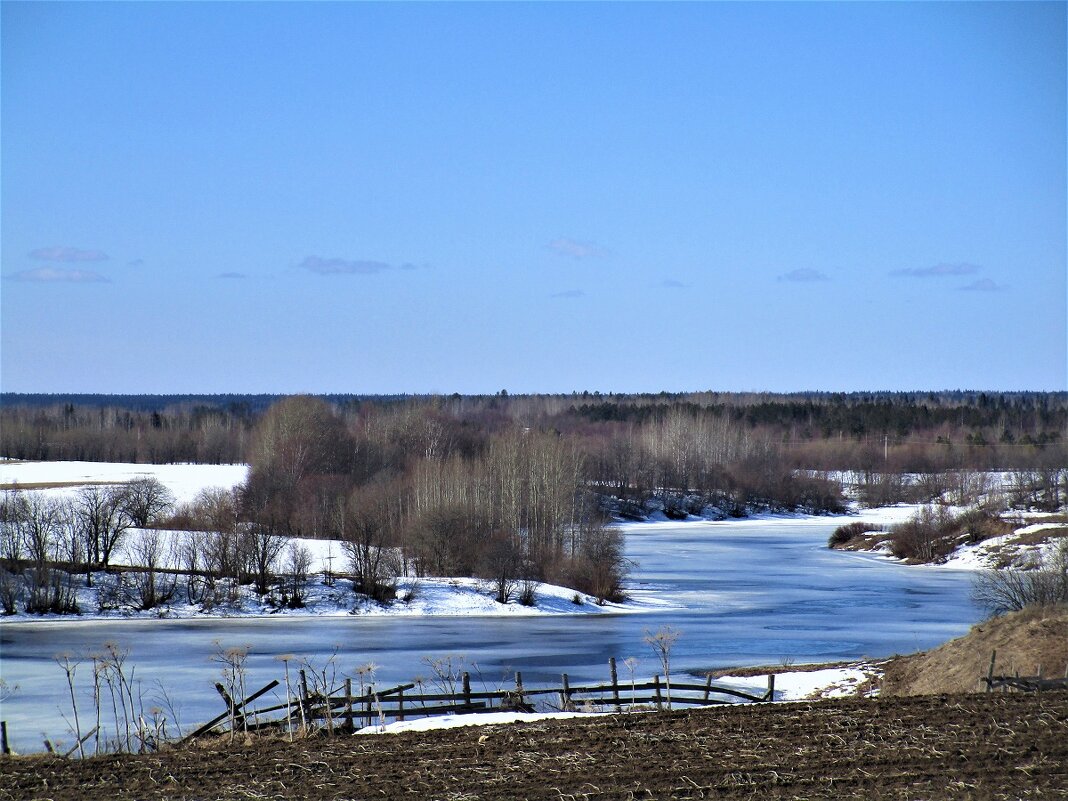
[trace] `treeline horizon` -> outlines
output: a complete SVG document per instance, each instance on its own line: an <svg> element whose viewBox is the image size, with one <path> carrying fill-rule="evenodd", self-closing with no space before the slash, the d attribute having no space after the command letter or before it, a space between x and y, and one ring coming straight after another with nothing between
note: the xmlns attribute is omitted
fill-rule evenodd
<svg viewBox="0 0 1068 801"><path fill-rule="evenodd" d="M593 392L511 396L504 390L494 395L310 395L330 405L349 426L372 414L399 414L422 409L465 427L495 431L512 424L590 440L615 438L677 416L725 425L774 445L794 467L821 470L872 470L880 463L891 472L960 468L1007 469L1039 467L1068 455L1068 392L848 392L751 393L715 392L608 394ZM232 463L249 461L251 431L272 405L292 395L122 395L0 393L0 456L33 460Z"/></svg>

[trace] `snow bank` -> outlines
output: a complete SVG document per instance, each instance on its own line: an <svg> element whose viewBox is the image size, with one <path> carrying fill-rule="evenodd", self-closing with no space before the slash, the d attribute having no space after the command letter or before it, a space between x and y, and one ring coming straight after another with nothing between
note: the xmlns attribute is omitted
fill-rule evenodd
<svg viewBox="0 0 1068 801"><path fill-rule="evenodd" d="M422 732L471 726L527 723L550 719L563 719L598 716L608 713L564 712L541 713L507 712L477 713L438 716L365 727L357 731L356 734L396 734L406 732Z"/></svg>
<svg viewBox="0 0 1068 801"><path fill-rule="evenodd" d="M858 687L881 675L881 669L873 663L861 663L854 666L836 667L805 671L801 670L775 673L775 700L791 701L856 696ZM767 690L766 676L742 677L726 675L715 679L713 683L728 685L748 692L759 693Z"/></svg>

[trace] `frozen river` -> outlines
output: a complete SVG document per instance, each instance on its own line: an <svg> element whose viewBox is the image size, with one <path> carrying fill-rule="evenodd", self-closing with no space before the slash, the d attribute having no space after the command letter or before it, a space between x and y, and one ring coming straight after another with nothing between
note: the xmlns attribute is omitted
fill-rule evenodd
<svg viewBox="0 0 1068 801"><path fill-rule="evenodd" d="M0 673L13 692L1 704L16 750L39 750L42 732L67 742L70 707L64 675L53 659L56 654L84 655L110 641L130 650L130 660L149 700L161 681L177 704L183 727L210 718L223 709L212 687L221 670L210 658L221 647L248 646L251 690L283 674L278 655L291 654L320 663L336 649L339 671L352 674L368 661L376 664L375 683L384 686L431 677L423 658L462 654L476 683L499 684L519 669L526 685L557 681L562 671L578 682L607 680L608 657L624 658L639 658L638 675L650 676L659 667L642 636L666 623L682 631L672 654L672 672L743 665L817 662L887 656L929 648L961 634L983 614L970 600L971 572L931 567L906 567L871 556L829 551L825 541L842 518L788 518L739 521L635 524L626 526L628 555L637 563L631 582L634 597L664 602L662 611L608 615L523 617L321 618L221 619L174 621L13 622L0 624ZM89 685L88 665L78 675L83 688Z"/></svg>

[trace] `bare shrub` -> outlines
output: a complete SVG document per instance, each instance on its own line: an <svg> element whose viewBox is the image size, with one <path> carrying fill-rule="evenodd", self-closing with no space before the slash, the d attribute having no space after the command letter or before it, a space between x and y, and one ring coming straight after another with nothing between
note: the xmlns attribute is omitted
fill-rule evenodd
<svg viewBox="0 0 1068 801"><path fill-rule="evenodd" d="M840 526L835 529L828 541L828 547L833 548L847 543L853 539L866 533L880 530L879 526L869 523L859 521L852 523Z"/></svg>
<svg viewBox="0 0 1068 801"><path fill-rule="evenodd" d="M0 609L6 617L17 613L19 604L23 598L23 577L19 572L0 566Z"/></svg>
<svg viewBox="0 0 1068 801"><path fill-rule="evenodd" d="M1031 569L1014 567L985 571L977 575L973 585L972 596L975 602L994 614L1016 611L1032 605L1068 604L1068 540L1062 539L1048 557Z"/></svg>
<svg viewBox="0 0 1068 801"><path fill-rule="evenodd" d="M302 608L305 604L305 589L312 563L312 555L310 549L305 545L299 542L291 542L286 555L285 570L288 589L288 597L284 600L290 608Z"/></svg>
<svg viewBox="0 0 1068 801"><path fill-rule="evenodd" d="M952 532L956 519L949 510L944 507L925 506L919 510L914 517L902 523L892 526L890 530L890 545L892 554L897 558L928 562L934 561L938 557L943 556L952 549L953 543L947 540L946 535Z"/></svg>
<svg viewBox="0 0 1068 801"><path fill-rule="evenodd" d="M177 576L172 573L161 573L160 568L167 566L173 558L170 545L158 531L149 529L139 530L131 545L131 554L137 565L144 569L133 573L129 588L131 605L138 610L149 610L168 602L174 597L177 587Z"/></svg>
<svg viewBox="0 0 1068 801"><path fill-rule="evenodd" d="M517 600L521 605L529 607L535 606L537 589L541 583L535 579L530 577L524 577L519 583Z"/></svg>

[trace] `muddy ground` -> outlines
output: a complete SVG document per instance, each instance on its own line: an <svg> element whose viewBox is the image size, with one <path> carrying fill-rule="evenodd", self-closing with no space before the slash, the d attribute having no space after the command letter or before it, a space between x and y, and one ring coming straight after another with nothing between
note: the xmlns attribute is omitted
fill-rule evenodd
<svg viewBox="0 0 1068 801"><path fill-rule="evenodd" d="M327 798L332 799L700 799L1068 799L1068 691L1033 695L999 693L751 705L655 714L636 714L396 735L349 736L288 742L265 738L233 743L217 738L151 755L62 760L46 757L0 759L0 798L117 799Z"/></svg>

